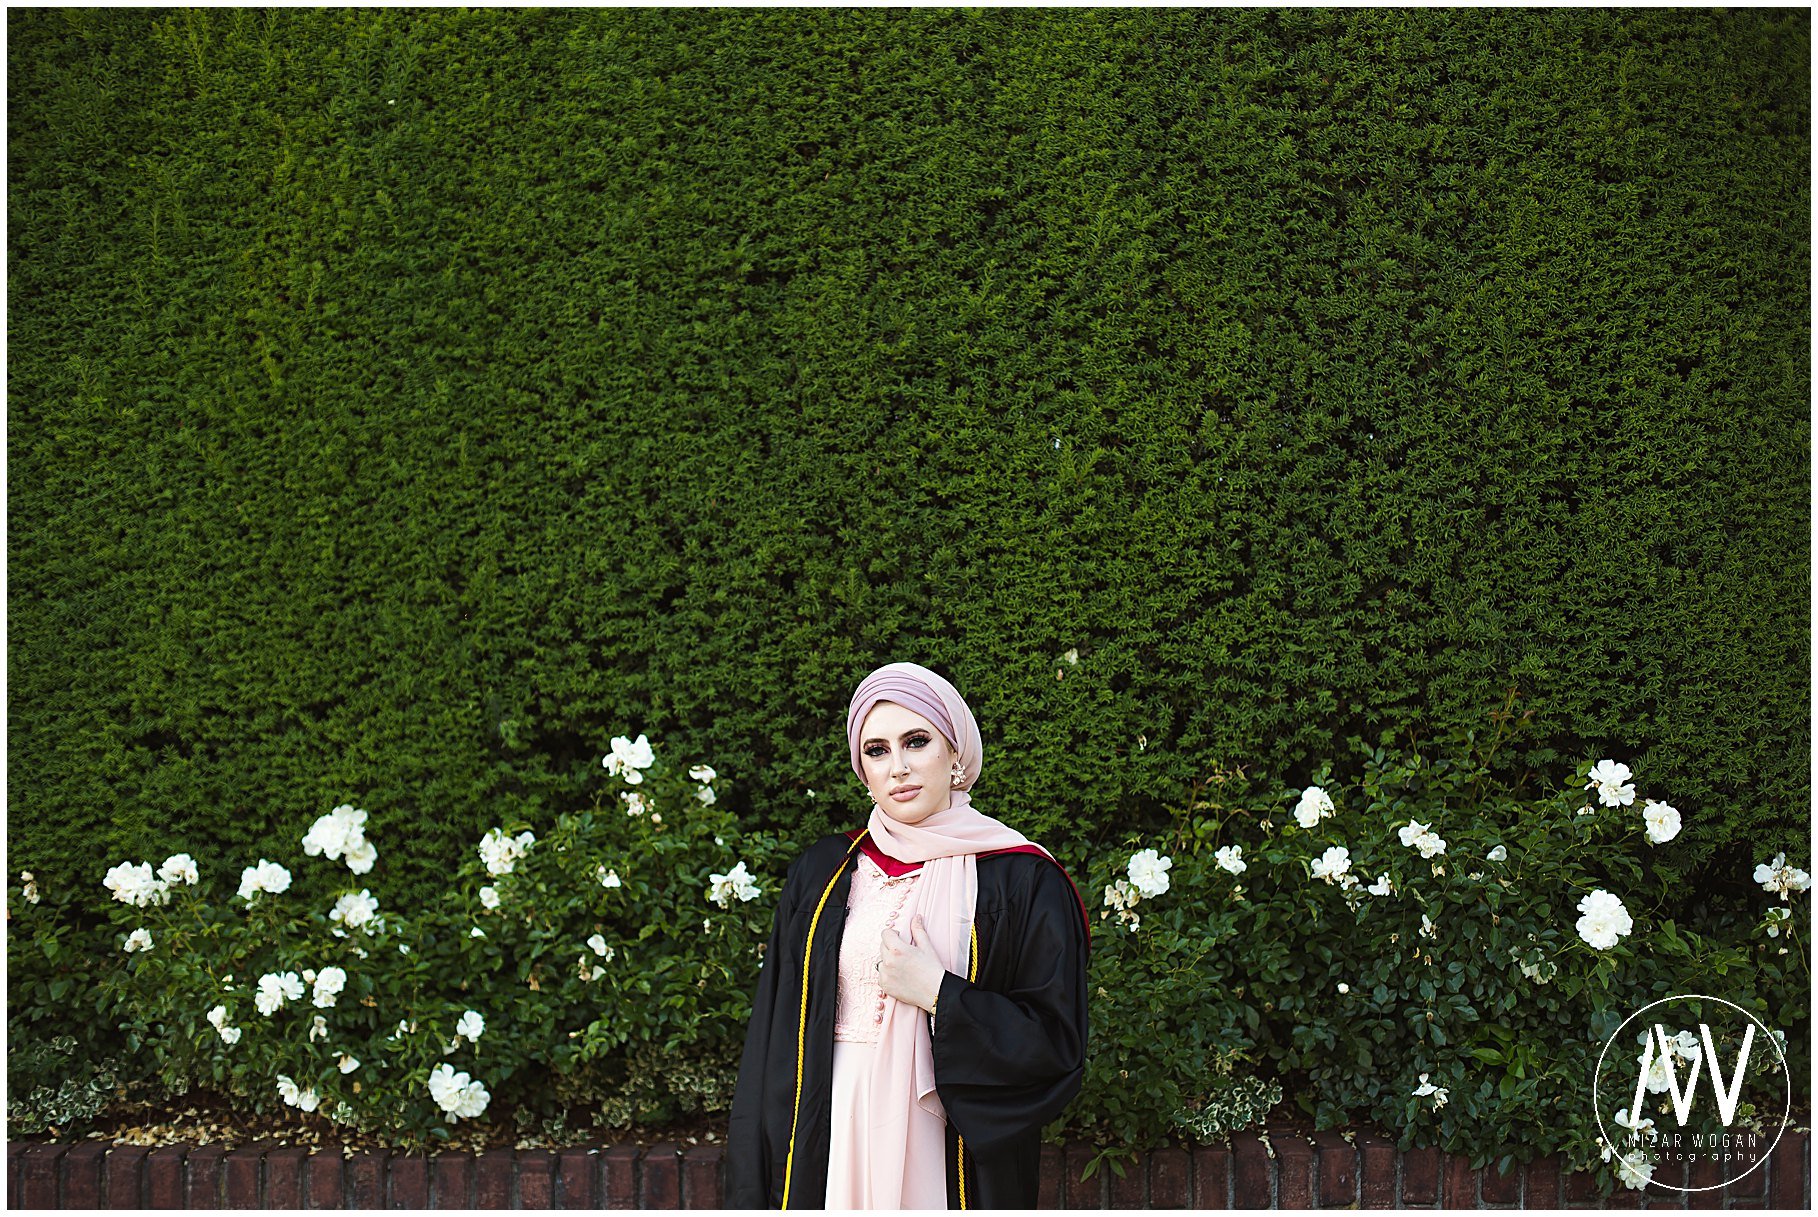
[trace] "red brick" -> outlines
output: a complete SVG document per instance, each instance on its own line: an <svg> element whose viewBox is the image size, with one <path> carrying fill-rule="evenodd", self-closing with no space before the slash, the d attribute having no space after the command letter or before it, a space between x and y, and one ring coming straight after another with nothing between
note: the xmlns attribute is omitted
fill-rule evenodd
<svg viewBox="0 0 1818 1217"><path fill-rule="evenodd" d="M1396 1177L1400 1154L1394 1143L1370 1133L1363 1133L1358 1137L1359 1171L1359 1206L1363 1208L1399 1208Z"/></svg>
<svg viewBox="0 0 1818 1217"><path fill-rule="evenodd" d="M1809 1133L1788 1129L1781 1137L1766 1166L1768 1174L1768 1206L1777 1209L1806 1210L1809 1191Z"/></svg>
<svg viewBox="0 0 1818 1217"><path fill-rule="evenodd" d="M1732 1202L1765 1198L1767 1173L1770 1168L1766 1165L1767 1155L1763 1154L1753 1162L1744 1161L1725 1164L1726 1194Z"/></svg>
<svg viewBox="0 0 1818 1217"><path fill-rule="evenodd" d="M1105 1190L1111 1194L1111 1200L1106 1208L1147 1208L1147 1176L1141 1156L1133 1159L1119 1159L1113 1164L1109 1158L1098 1170L1105 1178ZM1124 1167L1124 1173L1118 1173L1118 1166Z"/></svg>
<svg viewBox="0 0 1818 1217"><path fill-rule="evenodd" d="M1064 1188L1065 1206L1071 1209L1102 1209L1107 1207L1103 1167L1089 1179L1081 1179L1096 1151L1090 1145L1072 1144L1065 1148Z"/></svg>
<svg viewBox="0 0 1818 1217"><path fill-rule="evenodd" d="M1500 1206L1513 1206L1520 1203L1521 1164L1511 1160L1508 1172L1504 1174L1499 1172L1497 1162L1493 1160L1485 1165L1479 1172L1479 1184L1483 1207Z"/></svg>
<svg viewBox="0 0 1818 1217"><path fill-rule="evenodd" d="M1301 1133L1289 1131L1271 1133L1270 1140L1276 1152L1277 1184L1275 1207L1301 1209L1314 1207L1316 1200L1316 1162L1314 1148Z"/></svg>
<svg viewBox="0 0 1818 1217"><path fill-rule="evenodd" d="M596 1200L599 1151L591 1149L572 1148L561 1151L558 1157L558 1199L560 1207L567 1209L594 1209L600 1207Z"/></svg>
<svg viewBox="0 0 1818 1217"><path fill-rule="evenodd" d="M1596 1172L1592 1170L1578 1171L1566 1170L1562 1164L1562 1186L1564 1203L1568 1206L1576 1204L1595 1204L1600 1198L1600 1191Z"/></svg>
<svg viewBox="0 0 1818 1217"><path fill-rule="evenodd" d="M1337 1131L1321 1131L1315 1133L1313 1138L1316 1144L1318 1192L1316 1203L1321 1207L1350 1207L1357 1202L1357 1149Z"/></svg>
<svg viewBox="0 0 1818 1217"><path fill-rule="evenodd" d="M517 1153L517 1197L514 1207L522 1209L550 1209L553 1201L553 1154L545 1150L522 1150Z"/></svg>
<svg viewBox="0 0 1818 1217"><path fill-rule="evenodd" d="M111 1209L129 1209L142 1208L144 1159L148 1156L149 1148L141 1146L116 1146L109 1149L104 1169L105 1207Z"/></svg>
<svg viewBox="0 0 1818 1217"><path fill-rule="evenodd" d="M1476 1183L1476 1175L1467 1157L1456 1154L1443 1154L1441 1165L1442 1191L1442 1207L1449 1209L1474 1209L1478 1207Z"/></svg>
<svg viewBox="0 0 1818 1217"><path fill-rule="evenodd" d="M14 1191L9 1198L9 1205L15 1203L12 1197L19 1197L24 1208L59 1208L58 1191L58 1162L67 1151L67 1145L54 1143L34 1143L26 1149L23 1156L23 1189Z"/></svg>
<svg viewBox="0 0 1818 1217"><path fill-rule="evenodd" d="M602 1156L603 1187L605 1203L603 1207L618 1209L632 1209L638 1207L636 1184L637 1152L634 1146L617 1145L607 1149Z"/></svg>
<svg viewBox="0 0 1818 1217"><path fill-rule="evenodd" d="M1231 1186L1231 1152L1224 1144L1195 1147L1192 1154L1192 1190L1191 1207L1199 1209L1225 1209L1229 1207Z"/></svg>
<svg viewBox="0 0 1818 1217"><path fill-rule="evenodd" d="M1704 1194L1701 1206L1699 1194L1689 1194L1683 1190L1687 1181L1686 1165L1682 1163L1661 1163L1656 1170L1649 1185L1635 1194L1641 1207L1650 1208L1724 1207L1721 1188Z"/></svg>
<svg viewBox="0 0 1818 1217"><path fill-rule="evenodd" d="M227 1153L222 1162L223 1207L234 1209L257 1209L261 1207L260 1183L262 1151L257 1145L238 1148Z"/></svg>
<svg viewBox="0 0 1818 1217"><path fill-rule="evenodd" d="M479 1209L507 1209L511 1207L511 1188L513 1176L514 1156L513 1151L500 1149L483 1151L475 1157L473 1207Z"/></svg>
<svg viewBox="0 0 1818 1217"><path fill-rule="evenodd" d="M721 1172L724 1148L716 1144L690 1146L684 1151L682 1167L683 1206L690 1209L717 1209L723 1207L721 1200Z"/></svg>
<svg viewBox="0 0 1818 1217"><path fill-rule="evenodd" d="M23 1156L30 1143L14 1142L8 1144L8 1171L7 1194L8 1199L23 1196Z"/></svg>
<svg viewBox="0 0 1818 1217"><path fill-rule="evenodd" d="M1533 1159L1522 1168L1525 1174L1523 1207L1529 1209L1562 1207L1561 1184L1561 1159L1556 1153Z"/></svg>
<svg viewBox="0 0 1818 1217"><path fill-rule="evenodd" d="M225 1146L216 1144L197 1147L188 1151L186 1165L186 1208L222 1208L222 1163L227 1151Z"/></svg>
<svg viewBox="0 0 1818 1217"><path fill-rule="evenodd" d="M183 1181L184 1147L167 1146L153 1149L147 1156L145 1165L147 1208L184 1208Z"/></svg>
<svg viewBox="0 0 1818 1217"><path fill-rule="evenodd" d="M678 1209L681 1203L680 1169L677 1144L665 1142L649 1147L643 1154L639 1208Z"/></svg>
<svg viewBox="0 0 1818 1217"><path fill-rule="evenodd" d="M1187 1207L1189 1198L1189 1160L1185 1149L1177 1145L1165 1145L1153 1151L1148 1157L1149 1187L1149 1207L1175 1209Z"/></svg>
<svg viewBox="0 0 1818 1217"><path fill-rule="evenodd" d="M325 1145L316 1149L305 1158L304 1172L306 1179L306 1207L314 1209L345 1208L345 1163L340 1145Z"/></svg>
<svg viewBox="0 0 1818 1217"><path fill-rule="evenodd" d="M384 1172L388 1196L381 1200L381 1206L404 1209L420 1209L429 1207L430 1160L423 1151L401 1152L394 1151L388 1156Z"/></svg>
<svg viewBox="0 0 1818 1217"><path fill-rule="evenodd" d="M1710 1160L1705 1151L1693 1151L1699 1156L1691 1163L1660 1163L1646 1192L1671 1191L1656 1184L1673 1184L1687 1190L1678 1193L1686 1207L1697 1209L1724 1208L1723 1180L1724 1174L1722 1162Z"/></svg>
<svg viewBox="0 0 1818 1217"><path fill-rule="evenodd" d="M445 1152L433 1156L431 1170L434 1207L440 1209L465 1209L474 1207L471 1197L470 1181L473 1156L465 1151Z"/></svg>
<svg viewBox="0 0 1818 1217"><path fill-rule="evenodd" d="M102 1166L108 1146L100 1140L84 1141L70 1149L63 1160L64 1188L63 1207L76 1209L102 1208Z"/></svg>
<svg viewBox="0 0 1818 1217"><path fill-rule="evenodd" d="M1063 1157L1061 1147L1053 1145L1043 1145L1041 1149L1039 1175L1037 1207L1046 1210L1061 1209Z"/></svg>
<svg viewBox="0 0 1818 1217"><path fill-rule="evenodd" d="M306 1151L300 1146L282 1146L265 1153L265 1190L264 1207L275 1209L297 1209L302 1207L303 1180Z"/></svg>
<svg viewBox="0 0 1818 1217"><path fill-rule="evenodd" d="M1607 1209L1638 1209L1643 1207L1643 1191L1628 1188L1624 1185L1619 1184L1602 1205Z"/></svg>
<svg viewBox="0 0 1818 1217"><path fill-rule="evenodd" d="M1440 1152L1434 1147L1410 1148L1402 1156L1402 1206L1435 1206L1438 1202L1440 1162Z"/></svg>
<svg viewBox="0 0 1818 1217"><path fill-rule="evenodd" d="M373 1209L385 1207L384 1187L388 1154L383 1150L371 1151L356 1151L352 1157L346 1160L346 1180L352 1208Z"/></svg>
<svg viewBox="0 0 1818 1217"><path fill-rule="evenodd" d="M1233 1208L1266 1209L1273 1207L1273 1163L1257 1133L1244 1131L1233 1139Z"/></svg>

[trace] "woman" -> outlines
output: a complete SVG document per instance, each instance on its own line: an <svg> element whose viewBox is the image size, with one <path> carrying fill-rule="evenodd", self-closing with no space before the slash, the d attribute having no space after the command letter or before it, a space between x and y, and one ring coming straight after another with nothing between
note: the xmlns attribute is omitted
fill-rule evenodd
<svg viewBox="0 0 1818 1217"><path fill-rule="evenodd" d="M789 870L763 960L731 1115L725 1196L728 1206L798 1208L1030 1208L1037 1200L1040 1132L1079 1091L1087 1045L1086 913L1071 880L1045 850L970 805L983 760L981 733L968 705L948 681L916 663L893 663L867 675L850 702L847 727L851 764L874 802L867 828L820 839Z"/></svg>

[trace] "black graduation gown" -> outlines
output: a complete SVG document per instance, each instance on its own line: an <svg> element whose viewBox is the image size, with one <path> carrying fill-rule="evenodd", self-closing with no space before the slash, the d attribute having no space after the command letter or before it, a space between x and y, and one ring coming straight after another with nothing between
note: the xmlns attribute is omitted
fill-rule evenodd
<svg viewBox="0 0 1818 1217"><path fill-rule="evenodd" d="M1087 928L1081 899L1063 870L1039 854L1015 852L979 856L974 980L949 972L939 992L932 1045L937 1090L947 1114L947 1169L949 1208L1033 1207L1038 1197L1040 1133L1077 1094L1083 1077L1087 1037ZM763 959L730 1118L723 1201L733 1208L824 1208L829 1153L837 964L849 888L860 845L851 835L832 835L817 841L790 867Z"/></svg>

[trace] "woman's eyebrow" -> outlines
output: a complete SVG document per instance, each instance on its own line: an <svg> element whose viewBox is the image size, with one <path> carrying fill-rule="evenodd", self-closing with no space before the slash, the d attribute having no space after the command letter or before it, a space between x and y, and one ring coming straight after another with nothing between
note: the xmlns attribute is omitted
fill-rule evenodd
<svg viewBox="0 0 1818 1217"><path fill-rule="evenodd" d="M913 728L903 733L899 738L905 739L912 735L919 733L925 733L927 729L923 728ZM889 742L879 737L872 737L863 741L864 744Z"/></svg>

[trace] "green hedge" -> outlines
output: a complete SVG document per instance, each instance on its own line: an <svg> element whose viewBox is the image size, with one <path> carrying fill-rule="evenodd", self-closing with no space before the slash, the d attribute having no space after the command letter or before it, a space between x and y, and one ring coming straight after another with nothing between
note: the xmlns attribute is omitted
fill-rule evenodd
<svg viewBox="0 0 1818 1217"><path fill-rule="evenodd" d="M716 760L742 822L804 840L863 814L841 733L848 694L874 665L906 657L941 669L971 698L989 742L980 806L1082 855L1132 825L1154 825L1215 767L1239 763L1298 788L1338 743L1478 723L1516 687L1535 734L1502 776L1613 754L1646 769L1688 817L1662 863L1727 885L1773 847L1803 848L1808 805L1809 15L1801 11L639 10L37 10L9 12L11 866L93 898L104 866L205 839L235 859L292 847L295 821L355 801L397 845L374 876L401 905L426 899L489 823L546 824L584 802L609 737L629 725Z"/></svg>

